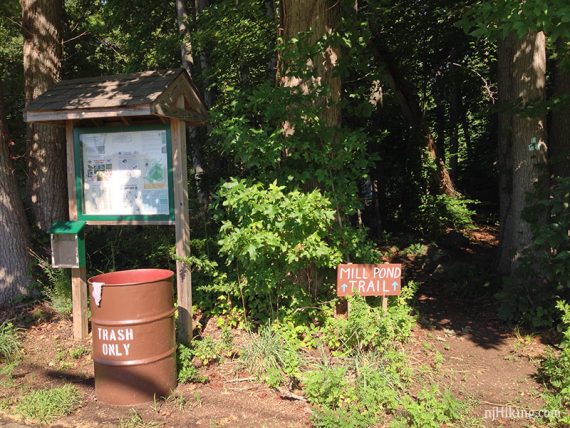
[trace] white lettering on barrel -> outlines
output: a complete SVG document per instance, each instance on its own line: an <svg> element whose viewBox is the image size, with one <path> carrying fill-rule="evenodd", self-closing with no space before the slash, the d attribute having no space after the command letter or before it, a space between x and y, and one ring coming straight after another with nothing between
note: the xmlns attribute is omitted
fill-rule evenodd
<svg viewBox="0 0 570 428"><path fill-rule="evenodd" d="M128 342L134 340L134 333L132 328L116 328L118 329L97 327L97 336L101 342L101 353L105 356L112 356L117 357L128 356L130 352L130 343L107 343L110 342Z"/></svg>

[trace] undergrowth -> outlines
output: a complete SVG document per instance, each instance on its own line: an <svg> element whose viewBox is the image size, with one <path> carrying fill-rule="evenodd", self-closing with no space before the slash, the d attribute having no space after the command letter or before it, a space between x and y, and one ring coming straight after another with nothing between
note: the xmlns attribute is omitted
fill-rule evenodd
<svg viewBox="0 0 570 428"><path fill-rule="evenodd" d="M281 336L275 332L268 326L260 329L259 334L250 334L247 342L241 351L240 360L240 365L249 372L272 387L277 387L286 382L295 382L299 375L300 358L295 349Z"/></svg>
<svg viewBox="0 0 570 428"><path fill-rule="evenodd" d="M61 269L53 268L49 262L36 255L35 257L48 282L42 286L42 290L52 309L59 314L65 316L70 316L72 312L72 293L69 275L66 269Z"/></svg>
<svg viewBox="0 0 570 428"><path fill-rule="evenodd" d="M26 417L28 417L43 423L49 423L61 417L72 413L81 403L81 397L79 391L75 386L67 384L61 387L52 388L33 391L23 396L19 401L15 408L16 412Z"/></svg>
<svg viewBox="0 0 570 428"><path fill-rule="evenodd" d="M562 322L560 328L562 335L562 339L560 343L558 352L551 351L541 363L540 374L547 388L544 398L548 408L552 410L562 411L560 417L557 417L553 411L549 416L549 422L556 426L570 426L570 318L570 304L563 301L558 301L557 307L561 313Z"/></svg>
<svg viewBox="0 0 570 428"><path fill-rule="evenodd" d="M0 359L9 362L14 361L19 356L21 349L21 339L19 333L18 328L14 326L12 322L5 322L0 325Z"/></svg>

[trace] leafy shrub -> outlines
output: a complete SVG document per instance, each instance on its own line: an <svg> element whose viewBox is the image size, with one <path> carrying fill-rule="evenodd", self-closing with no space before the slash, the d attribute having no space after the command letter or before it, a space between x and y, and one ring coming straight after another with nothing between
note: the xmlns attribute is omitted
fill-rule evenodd
<svg viewBox="0 0 570 428"><path fill-rule="evenodd" d="M561 178L553 185L549 195L542 197L538 194L532 195L529 201L529 206L523 214L531 226L533 241L530 247L524 251L518 262L517 268L511 277L506 279L502 290L497 296L501 303L500 315L507 320L528 324L534 327L546 327L554 325L560 317L555 303L560 300L570 301L570 237L568 233L570 229L570 178Z"/></svg>
<svg viewBox="0 0 570 428"><path fill-rule="evenodd" d="M434 195L430 194L426 194L421 197L420 204L418 208L418 217L416 221L419 229L423 232L430 235L439 234L449 228L457 230L468 229L473 227L473 217L475 213L469 206L477 202L457 196L451 196L444 194L440 194Z"/></svg>
<svg viewBox="0 0 570 428"><path fill-rule="evenodd" d="M42 259L38 256L35 256L47 280L47 284L43 285L43 293L47 298L53 310L61 315L68 316L72 314L72 295L71 284L68 273L65 269L61 269L53 268L47 261Z"/></svg>
<svg viewBox="0 0 570 428"><path fill-rule="evenodd" d="M402 404L404 415L396 418L390 425L393 428L399 427L438 428L446 424L459 420L465 412L465 405L454 397L451 392L447 390L441 393L436 385L429 388L422 388L417 394L417 399L407 394L402 399Z"/></svg>
<svg viewBox="0 0 570 428"><path fill-rule="evenodd" d="M199 383L203 383L207 381L207 378L199 374L198 369L194 366L193 361L194 356L191 348L183 344L179 344L177 350L177 358L178 380L179 383L195 382Z"/></svg>
<svg viewBox="0 0 570 428"><path fill-rule="evenodd" d="M81 403L81 397L79 392L75 386L67 384L61 387L43 389L30 392L22 397L16 407L16 411L22 415L39 421L43 423L48 423L58 418L72 413Z"/></svg>
<svg viewBox="0 0 570 428"><path fill-rule="evenodd" d="M401 407L402 396L407 394L406 390L411 377L409 366L403 353L392 350L385 352L366 352L358 353L352 357L343 359L343 365L334 365L324 364L318 368L304 373L303 380L305 395L310 403L314 406L313 422L315 426L331 427L338 426L362 427L375 426L382 414L387 412L392 413Z"/></svg>
<svg viewBox="0 0 570 428"><path fill-rule="evenodd" d="M411 282L402 289L402 294L396 298L392 298L387 313L380 307L375 307L368 305L365 298L358 296L349 297L350 310L347 318L330 318L325 328L325 339L330 348L347 355L370 350L386 350L391 348L395 342L401 342L407 339L410 335L415 322L411 307L407 303L412 297L415 292L415 284Z"/></svg>
<svg viewBox="0 0 570 428"><path fill-rule="evenodd" d="M367 413L361 413L359 408L336 409L322 408L313 412L312 425L317 428L336 428L340 427L347 428L367 428L375 425L376 421L376 418Z"/></svg>
<svg viewBox="0 0 570 428"><path fill-rule="evenodd" d="M249 310L258 316L269 316L279 307L297 298L302 299L319 285L315 269L335 267L341 260L341 252L328 239L335 214L330 201L317 190L306 194L296 190L284 193L285 188L274 183L266 187L260 184L250 184L243 180L233 180L223 185L218 194L218 218L223 222L220 230L219 251L225 258L228 265L235 263L239 272L238 285Z"/></svg>
<svg viewBox="0 0 570 428"><path fill-rule="evenodd" d="M349 387L349 383L346 376L347 372L347 368L342 366L324 366L317 370L306 371L303 375L303 380L305 395L309 403L317 405L334 410L357 399L354 387Z"/></svg>
<svg viewBox="0 0 570 428"><path fill-rule="evenodd" d="M562 312L562 322L561 327L563 334L563 338L560 344L560 354L557 356L551 353L541 362L541 375L546 382L551 391L558 396L558 400L562 406L570 407L570 306L567 302L559 301L556 307Z"/></svg>
<svg viewBox="0 0 570 428"><path fill-rule="evenodd" d="M286 341L273 331L267 326L260 329L259 334L251 334L247 342L242 349L240 357L240 365L250 373L271 386L276 387L284 383L286 380L295 381L299 374L300 359L297 353Z"/></svg>
<svg viewBox="0 0 570 428"><path fill-rule="evenodd" d="M0 357L7 361L13 361L19 356L21 348L21 340L19 334L18 328L15 327L12 322L5 322L0 325Z"/></svg>

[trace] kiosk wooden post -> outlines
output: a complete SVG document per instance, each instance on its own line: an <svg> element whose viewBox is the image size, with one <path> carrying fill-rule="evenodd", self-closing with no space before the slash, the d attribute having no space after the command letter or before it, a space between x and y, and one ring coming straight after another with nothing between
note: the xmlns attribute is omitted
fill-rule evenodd
<svg viewBox="0 0 570 428"><path fill-rule="evenodd" d="M190 235L187 168L186 125L199 126L205 124L207 113L196 88L187 72L180 69L70 80L60 82L38 97L26 109L24 114L26 122L38 122L64 126L66 130L68 198L70 223L88 225L174 225L176 241L176 268L178 304L178 338L184 343L192 339L192 312L191 273L183 260L190 255ZM99 186L99 176L95 179L93 172L100 173L95 165L103 168L103 181L125 172L125 167L114 167L114 161L107 161L108 154L97 155L99 148L80 139L80 135L87 134L93 138L110 133L121 133L140 140L137 146L130 145L116 153L151 156L157 149L147 149L148 142L139 133L157 129L163 140L159 163L169 162L167 185L161 173L160 196L156 196L156 187L140 184L137 188L139 193L135 200L123 193L118 208L99 210L99 198L95 198L96 209L91 213L85 203L88 186L84 184L88 179L91 187ZM88 293L84 254L83 234L81 235L82 261L59 265L71 269L73 308L73 336L80 341L88 336ZM95 155L86 155L83 147L88 147ZM83 155L92 163L85 168ZM135 168L142 174L143 162ZM130 211L125 212L121 205L128 205ZM106 150L103 142L102 154ZM164 208L167 200L169 209Z"/></svg>
<svg viewBox="0 0 570 428"><path fill-rule="evenodd" d="M83 268L72 268L71 273L73 334L75 340L84 340L88 335L88 300L86 270L83 266ZM76 196L75 167L74 160L73 121L66 121L66 143L67 165L67 182L69 206L69 220L78 220L78 214Z"/></svg>
<svg viewBox="0 0 570 428"><path fill-rule="evenodd" d="M189 244L190 236L188 191L186 137L186 127L183 121L172 118L171 123L171 130L173 150L174 195L175 215L176 255L178 315L178 340L184 343L189 343L192 338L192 307L191 274L183 260L190 255L190 248ZM181 95L176 102L176 107L184 108L184 100Z"/></svg>

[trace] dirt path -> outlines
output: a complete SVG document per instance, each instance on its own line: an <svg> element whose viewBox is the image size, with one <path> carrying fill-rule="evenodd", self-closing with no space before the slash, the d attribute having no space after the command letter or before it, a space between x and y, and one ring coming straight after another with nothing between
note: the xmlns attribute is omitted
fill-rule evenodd
<svg viewBox="0 0 570 428"><path fill-rule="evenodd" d="M543 405L540 396L541 386L536 379L539 360L545 349L539 337L523 334L502 322L497 315L497 306L493 293L493 284L498 281L492 275L497 242L492 230L471 233L471 240L463 245L434 255L435 261L430 262L427 254L422 269L414 273L424 285L420 290L418 301L420 322L415 331L416 344L413 358L422 363L429 363L436 368L437 382L447 386L462 399L476 400L471 414L482 419L487 426L525 426L531 422L505 418L493 421L488 418L495 411L497 416L506 415L500 409L516 409L539 410Z"/></svg>
<svg viewBox="0 0 570 428"><path fill-rule="evenodd" d="M254 426L279 427L305 427L309 425L310 410L306 402L281 399L278 393L240 373L231 361L205 369L202 374L208 375L209 383L179 385L174 394L165 401L134 406L109 406L97 402L94 392L93 365L89 352L77 359L69 357L69 350L82 348L90 350L90 340L78 344L71 339L72 326L70 320L59 320L40 324L30 328L25 337L25 358L13 374L12 383L0 383L0 399L7 399L16 392L51 387L71 383L78 387L82 397L82 406L70 416L59 419L54 426L69 427L115 427L119 426L154 427L250 427ZM40 426L0 410L0 428L11 422L23 423L27 426ZM140 420L139 425L135 424L134 420Z"/></svg>

